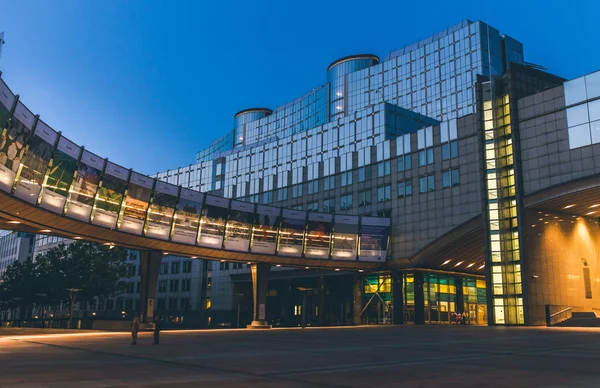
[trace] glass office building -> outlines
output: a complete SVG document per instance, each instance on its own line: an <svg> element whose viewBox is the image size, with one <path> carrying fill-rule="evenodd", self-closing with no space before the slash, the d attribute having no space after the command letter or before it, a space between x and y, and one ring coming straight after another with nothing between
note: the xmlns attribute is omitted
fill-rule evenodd
<svg viewBox="0 0 600 388"><path fill-rule="evenodd" d="M501 76L512 63L524 63L523 44L484 23L466 20L428 38L391 52L384 57L368 54L351 55L332 62L327 69L325 84L313 88L309 93L281 107L247 109L235 114L232 130L205 150L198 152L196 164L156 174L157 179L202 191L211 191L228 198L305 210L342 214L392 217L392 244L388 257L400 261L407 260L433 241L481 212L479 171L468 167L469 163L478 164L479 155L473 147L478 133L463 119L477 113L477 77ZM435 278L435 284L420 303L427 310L416 307L425 322L449 321L453 311L464 310L456 305L477 295L462 292L462 284L484 284L484 259L481 255L450 262L453 270L463 273L442 281L430 274L407 272L401 275L404 292L412 283L411 278L428 285ZM212 307L214 320L231 320L225 312L235 310L235 294L241 293L248 269L214 262L212 274ZM370 321L387 322L385 302L375 314L369 301L373 293L384 295L368 286L361 294L366 298L362 321L370 314L379 318ZM349 301L340 296L339 305L344 307L328 312L330 318L321 323L345 322L350 310ZM328 286L316 283L317 275L298 274L301 283L315 288ZM414 300L404 297L406 320L414 320ZM435 222L435 200L441 203L439 211L450 216L443 223ZM469 299L477 322L485 322L477 304ZM274 310L286 311L280 297L273 297ZM337 290L347 288L346 297L352 294L352 283L336 285ZM440 264L429 269L444 270ZM327 277L325 283L338 281ZM436 286L446 292L433 291Z"/></svg>

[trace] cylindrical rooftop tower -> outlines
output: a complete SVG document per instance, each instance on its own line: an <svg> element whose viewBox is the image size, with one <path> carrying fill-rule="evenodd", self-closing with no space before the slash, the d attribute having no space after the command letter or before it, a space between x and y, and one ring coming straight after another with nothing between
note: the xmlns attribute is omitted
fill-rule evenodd
<svg viewBox="0 0 600 388"><path fill-rule="evenodd" d="M250 108L237 112L234 116L234 146L238 146L244 144L246 137L246 132L245 128L247 123L264 118L272 114L272 110L267 108Z"/></svg>
<svg viewBox="0 0 600 388"><path fill-rule="evenodd" d="M360 54L344 57L339 59L330 64L327 71L327 75L329 86L329 113L330 121L344 115L347 110L347 102L346 98L347 86L347 74L364 69L378 64L380 60L377 56L370 54Z"/></svg>

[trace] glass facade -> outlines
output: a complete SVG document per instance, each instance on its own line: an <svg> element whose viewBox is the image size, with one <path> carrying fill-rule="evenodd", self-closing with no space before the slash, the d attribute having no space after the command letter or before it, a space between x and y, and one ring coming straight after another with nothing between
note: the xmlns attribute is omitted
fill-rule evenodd
<svg viewBox="0 0 600 388"><path fill-rule="evenodd" d="M493 324L513 324L520 325L525 323L519 237L519 222L517 200L510 105L510 98L508 94L496 96L493 83L488 82L483 84L483 108L485 173L487 194L487 230L488 272L490 276L490 286L493 303Z"/></svg>

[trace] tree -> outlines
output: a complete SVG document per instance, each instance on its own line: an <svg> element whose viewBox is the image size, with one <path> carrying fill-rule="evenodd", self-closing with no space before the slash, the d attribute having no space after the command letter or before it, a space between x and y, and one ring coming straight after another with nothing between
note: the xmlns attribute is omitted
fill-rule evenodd
<svg viewBox="0 0 600 388"><path fill-rule="evenodd" d="M38 306L57 304L69 301L69 289L79 289L78 298L87 303L96 298L106 298L114 295L123 290L124 284L120 279L126 275L127 265L125 261L127 253L125 249L108 247L92 243L79 241L68 245L61 244L37 256L34 261L16 262L11 265L0 279L0 303L3 308L32 308Z"/></svg>

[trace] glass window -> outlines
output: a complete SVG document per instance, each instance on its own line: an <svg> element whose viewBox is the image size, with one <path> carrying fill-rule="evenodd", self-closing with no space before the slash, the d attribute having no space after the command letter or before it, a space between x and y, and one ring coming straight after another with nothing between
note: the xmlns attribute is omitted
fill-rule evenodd
<svg viewBox="0 0 600 388"><path fill-rule="evenodd" d="M586 88L587 94L587 98L589 99L597 97L600 97L600 71L589 75L585 76Z"/></svg>
<svg viewBox="0 0 600 388"><path fill-rule="evenodd" d="M432 191L435 190L435 179L434 175L429 175L427 178L427 187L428 191Z"/></svg>
<svg viewBox="0 0 600 388"><path fill-rule="evenodd" d="M406 155L404 156L400 156L398 159L398 172L406 171L411 169L411 157L410 155Z"/></svg>
<svg viewBox="0 0 600 388"><path fill-rule="evenodd" d="M364 182L366 178L365 175L365 167L360 167L358 170L358 181L360 182Z"/></svg>
<svg viewBox="0 0 600 388"><path fill-rule="evenodd" d="M180 266L180 262L172 262L171 265L171 273L174 274L178 274L179 272Z"/></svg>
<svg viewBox="0 0 600 388"><path fill-rule="evenodd" d="M346 195L341 197L340 200L340 209L343 210L351 209L353 204L352 203L352 195L350 194L351 195Z"/></svg>
<svg viewBox="0 0 600 388"><path fill-rule="evenodd" d="M427 192L427 178L425 177L420 177L419 180L419 191L420 193L424 193Z"/></svg>
<svg viewBox="0 0 600 388"><path fill-rule="evenodd" d="M324 178L324 190L330 190L335 188L335 176L329 176Z"/></svg>
<svg viewBox="0 0 600 388"><path fill-rule="evenodd" d="M432 164L434 161L434 155L433 148L429 148L426 150L427 158L427 164Z"/></svg>
<svg viewBox="0 0 600 388"><path fill-rule="evenodd" d="M359 192L359 207L363 207L371 204L371 189Z"/></svg>
<svg viewBox="0 0 600 388"><path fill-rule="evenodd" d="M390 175L391 171L391 164L389 160L378 163L377 168L378 173L378 177L381 177L385 176Z"/></svg>
<svg viewBox="0 0 600 388"><path fill-rule="evenodd" d="M586 146L591 144L590 125L586 123L586 124L581 125L568 128L569 134L569 145L571 149Z"/></svg>
<svg viewBox="0 0 600 388"><path fill-rule="evenodd" d="M458 157L458 141L454 141L450 142L450 157L453 158Z"/></svg>
<svg viewBox="0 0 600 388"><path fill-rule="evenodd" d="M450 147L449 143L446 143L442 145L441 152L442 156L442 160L446 160L450 159Z"/></svg>
<svg viewBox="0 0 600 388"><path fill-rule="evenodd" d="M399 182L398 185L398 197L403 197L412 195L412 181L410 180L405 180L407 181Z"/></svg>
<svg viewBox="0 0 600 388"><path fill-rule="evenodd" d="M318 201L316 202L308 203L307 208L308 211L318 211L319 207L318 205Z"/></svg>
<svg viewBox="0 0 600 388"><path fill-rule="evenodd" d="M319 189L318 180L314 180L314 181L308 183L308 194L314 194L318 193Z"/></svg>
<svg viewBox="0 0 600 388"><path fill-rule="evenodd" d="M384 186L378 187L378 202L382 202L385 201L390 200L391 194L390 196L391 191L391 187L388 185Z"/></svg>
<svg viewBox="0 0 600 388"><path fill-rule="evenodd" d="M442 187L445 188L450 187L451 185L450 176L450 172L449 170L447 171L443 171L442 174Z"/></svg>
<svg viewBox="0 0 600 388"><path fill-rule="evenodd" d="M592 121L600 120L600 100L598 100L588 103L589 120Z"/></svg>
<svg viewBox="0 0 600 388"><path fill-rule="evenodd" d="M591 134L591 139L594 144L600 143L600 121L596 121L591 123L590 122Z"/></svg>
<svg viewBox="0 0 600 388"><path fill-rule="evenodd" d="M287 188L282 188L277 191L277 200L279 201L283 201L288 199L288 188L286 187Z"/></svg>
<svg viewBox="0 0 600 388"><path fill-rule="evenodd" d="M418 162L419 166L424 166L427 164L426 159L426 154L425 150L420 150L418 154Z"/></svg>
<svg viewBox="0 0 600 388"><path fill-rule="evenodd" d="M302 184L297 184L292 187L292 198L296 198L304 196L303 195Z"/></svg>
<svg viewBox="0 0 600 388"><path fill-rule="evenodd" d="M567 109L567 122L570 127L578 125L589 122L588 109L587 104L583 104Z"/></svg>
<svg viewBox="0 0 600 388"><path fill-rule="evenodd" d="M335 199L331 198L333 199L327 199L323 201L324 207L323 206L323 211L327 213L331 213L335 212Z"/></svg>
<svg viewBox="0 0 600 388"><path fill-rule="evenodd" d="M341 184L342 188L344 186L351 185L352 183L352 171L348 171L341 174Z"/></svg>

